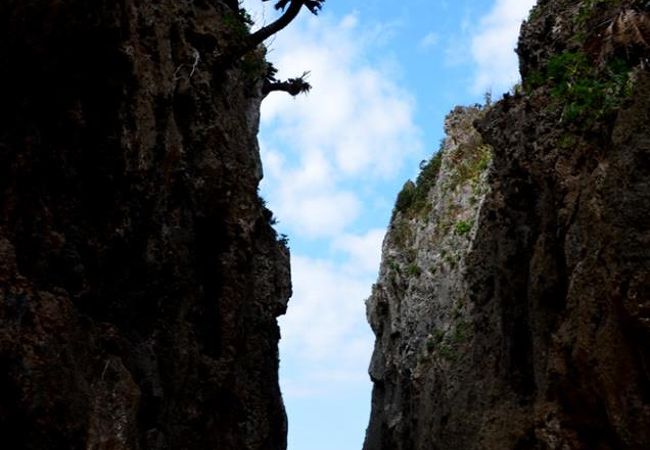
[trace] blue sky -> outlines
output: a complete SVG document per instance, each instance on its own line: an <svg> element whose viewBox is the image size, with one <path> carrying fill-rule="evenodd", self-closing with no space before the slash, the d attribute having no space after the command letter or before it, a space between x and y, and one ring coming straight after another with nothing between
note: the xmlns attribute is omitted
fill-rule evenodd
<svg viewBox="0 0 650 450"><path fill-rule="evenodd" d="M491 91L495 99L517 81L517 63L513 50L520 24L535 1L531 0L414 0L399 2L384 0L327 0L318 18L305 12L286 29L267 41L268 57L279 70L278 77L289 78L308 71L313 90L307 95L294 99L283 93L273 93L263 102L260 143L265 175L261 191L279 221L276 228L290 237L294 294L287 313L280 321L282 335L280 380L289 419L289 450L360 450L369 416L371 384L367 372L374 339L366 320L364 303L377 276L382 241L395 198L405 180L417 174L419 162L430 157L439 148L444 117L455 105L483 102L484 92ZM274 20L273 1L245 0L244 5L259 25Z"/></svg>

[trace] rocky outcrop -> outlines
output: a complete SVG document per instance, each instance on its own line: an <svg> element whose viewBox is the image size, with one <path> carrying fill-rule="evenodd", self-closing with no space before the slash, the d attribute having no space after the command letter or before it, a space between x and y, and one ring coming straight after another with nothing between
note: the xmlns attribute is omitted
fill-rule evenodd
<svg viewBox="0 0 650 450"><path fill-rule="evenodd" d="M630 1L549 1L540 2L523 28L519 48L524 84L490 108L456 110L449 116L438 176L430 183L407 184L400 195L384 245L379 279L367 304L370 322L377 337L370 373L374 383L372 412L364 449L641 449L650 447L650 351L647 344L650 333L650 163L650 76L647 63L650 51L637 35L621 45L623 31L610 30L624 17L648 16L646 3ZM425 202L415 202L417 187L423 186ZM490 163L480 162L489 149Z"/></svg>
<svg viewBox="0 0 650 450"><path fill-rule="evenodd" d="M270 226L271 216L256 192L262 173L256 138L264 57L254 52L226 66L222 54L248 30L235 1L126 1L106 2L21 0L4 2L0 7L0 268L0 428L5 444L14 449L283 449L286 445L286 420L279 390L276 316L284 312L290 292L288 251Z"/></svg>
<svg viewBox="0 0 650 450"><path fill-rule="evenodd" d="M429 448L431 430L452 413L453 409L446 399L463 397L469 394L461 382L466 371L461 365L466 359L475 332L473 321L475 307L465 275L468 269L468 256L475 250L477 232L489 187L487 175L492 162L493 148L485 143L472 124L488 112L484 108L457 108L446 118L445 129L447 136L439 152L422 166L422 172L415 183L407 182L399 196L383 247L383 257L378 281L367 304L368 319L377 337L375 349L369 371L374 384L371 421L367 433L365 449L397 449Z"/></svg>

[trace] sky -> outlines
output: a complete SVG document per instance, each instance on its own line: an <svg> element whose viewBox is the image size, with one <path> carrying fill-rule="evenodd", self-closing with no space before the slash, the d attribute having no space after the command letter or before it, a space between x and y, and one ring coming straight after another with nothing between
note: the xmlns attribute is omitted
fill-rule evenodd
<svg viewBox="0 0 650 450"><path fill-rule="evenodd" d="M259 138L264 170L261 192L278 221L276 229L290 238L293 291L287 314L280 318L280 382L289 420L288 450L361 450L369 417L371 386L367 371L375 339L365 317L365 301L377 277L382 241L397 193L405 181L416 176L420 162L431 157L440 146L444 116L456 105L483 103L487 91L496 100L519 80L514 49L520 24L526 17L535 0L327 0L317 18L305 10L291 25L267 41L268 59L279 69L278 78L291 78L308 71L312 92L295 98L281 92L271 93L263 102ZM255 27L270 23L278 14L272 9L275 1L243 0L243 4L256 22Z"/></svg>

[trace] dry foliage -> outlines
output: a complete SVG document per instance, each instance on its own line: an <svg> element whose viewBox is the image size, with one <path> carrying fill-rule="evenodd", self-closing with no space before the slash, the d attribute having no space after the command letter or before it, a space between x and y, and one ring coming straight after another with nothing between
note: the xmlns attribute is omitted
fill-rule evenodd
<svg viewBox="0 0 650 450"><path fill-rule="evenodd" d="M620 12L614 17L606 21L597 28L595 34L586 44L586 50L595 57L602 64L612 55L621 51L628 52L634 49L640 49L644 50L650 48L650 14L646 12L642 12L631 9L627 9Z"/></svg>

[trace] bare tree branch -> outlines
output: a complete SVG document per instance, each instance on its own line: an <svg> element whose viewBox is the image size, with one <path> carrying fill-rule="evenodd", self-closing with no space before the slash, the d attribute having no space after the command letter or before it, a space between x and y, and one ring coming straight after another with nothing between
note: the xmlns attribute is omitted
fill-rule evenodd
<svg viewBox="0 0 650 450"><path fill-rule="evenodd" d="M275 21L268 25L261 28L249 36L245 45L243 54L255 48L265 40L283 29L297 17L303 5L307 7L312 13L316 15L322 7L325 0L280 0L275 4L275 8L284 10L288 3L289 5L286 11Z"/></svg>
<svg viewBox="0 0 650 450"><path fill-rule="evenodd" d="M267 39L283 29L296 18L303 6L316 16L320 10L325 0L276 0L275 9L282 10L283 14L275 21L261 28L223 53L218 59L217 66L228 66L257 48ZM279 91L286 92L293 96L308 92L312 86L305 80L310 72L304 72L301 76L283 81L276 79L277 70L271 63L267 63L267 69L262 87L262 93L265 98L270 92ZM238 9L241 15L246 13L242 9Z"/></svg>

